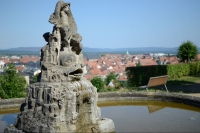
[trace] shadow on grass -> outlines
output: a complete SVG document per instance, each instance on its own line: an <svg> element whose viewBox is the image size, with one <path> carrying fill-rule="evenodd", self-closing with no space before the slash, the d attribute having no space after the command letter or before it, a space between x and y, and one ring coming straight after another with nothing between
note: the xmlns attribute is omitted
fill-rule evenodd
<svg viewBox="0 0 200 133"><path fill-rule="evenodd" d="M200 93L200 73L195 75L185 76L181 77L175 80L168 80L166 85L169 92L184 93ZM163 86L165 85L161 85L161 86L154 87L150 87L147 89L151 92L160 91L166 91L165 87ZM136 90L139 91L146 91L146 89L141 89L143 90Z"/></svg>
<svg viewBox="0 0 200 133"><path fill-rule="evenodd" d="M170 80L172 81L168 81L167 84L166 84L169 91L170 92L175 92L190 93L200 93L200 83L190 82L191 81L176 80Z"/></svg>
<svg viewBox="0 0 200 133"><path fill-rule="evenodd" d="M190 82L191 81L175 80L170 80L172 81L168 81L166 85L169 92L182 93L200 93L200 83ZM165 87L164 85L160 85L162 86L150 87L148 89L149 92L153 92L166 91ZM136 90L139 91L146 91L146 89L138 89L140 90Z"/></svg>

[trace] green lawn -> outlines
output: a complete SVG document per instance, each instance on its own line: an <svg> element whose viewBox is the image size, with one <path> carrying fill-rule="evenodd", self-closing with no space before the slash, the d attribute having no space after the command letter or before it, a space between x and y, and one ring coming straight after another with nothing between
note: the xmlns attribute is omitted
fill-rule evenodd
<svg viewBox="0 0 200 133"><path fill-rule="evenodd" d="M184 76L180 78L173 80L168 80L167 84L166 85L168 89L169 92L184 93L200 93L200 74L192 76ZM162 86L148 88L148 91L151 92L166 92L164 85ZM145 92L146 90L147 89L143 89L137 90L136 88L132 90L131 91L141 91ZM121 89L123 90L117 90L120 91L129 91L131 90L125 89Z"/></svg>
<svg viewBox="0 0 200 133"><path fill-rule="evenodd" d="M200 93L200 74L192 76L186 76L173 80L169 80L167 83L168 90L171 92L175 92L190 93Z"/></svg>
<svg viewBox="0 0 200 133"><path fill-rule="evenodd" d="M168 89L169 92L187 93L200 93L200 74L192 76L184 76L180 78L173 80L168 80L167 84L166 85ZM166 91L164 86L157 86L159 87L155 87L149 88L150 93L151 92L160 91ZM146 91L145 89L143 90L139 90L142 91Z"/></svg>

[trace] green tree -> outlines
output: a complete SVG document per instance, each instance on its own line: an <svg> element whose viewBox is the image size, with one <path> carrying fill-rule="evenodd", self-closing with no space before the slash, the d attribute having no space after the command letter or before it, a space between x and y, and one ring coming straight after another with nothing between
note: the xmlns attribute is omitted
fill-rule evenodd
<svg viewBox="0 0 200 133"><path fill-rule="evenodd" d="M91 81L92 84L96 87L98 92L104 89L104 83L102 79L100 78L102 77L96 77L98 76L94 77Z"/></svg>
<svg viewBox="0 0 200 133"><path fill-rule="evenodd" d="M113 80L115 83L117 81L116 76L114 73L110 73L109 76L108 74L105 80L105 84L107 85Z"/></svg>
<svg viewBox="0 0 200 133"><path fill-rule="evenodd" d="M39 74L37 74L33 76L32 81L31 83L35 83L38 82L38 78Z"/></svg>
<svg viewBox="0 0 200 133"><path fill-rule="evenodd" d="M141 63L139 61L137 64L136 62L136 67L141 66Z"/></svg>
<svg viewBox="0 0 200 133"><path fill-rule="evenodd" d="M15 98L24 97L25 95L26 85L26 81L24 77L22 77L18 74L16 69L14 65L11 63L6 69L5 67L5 72L4 74L0 76L0 97L5 98Z"/></svg>
<svg viewBox="0 0 200 133"><path fill-rule="evenodd" d="M185 61L189 62L193 59L195 59L198 53L197 46L192 43L194 42L188 41L187 42L183 42L180 47L179 47L177 56L181 59L182 62L186 62Z"/></svg>

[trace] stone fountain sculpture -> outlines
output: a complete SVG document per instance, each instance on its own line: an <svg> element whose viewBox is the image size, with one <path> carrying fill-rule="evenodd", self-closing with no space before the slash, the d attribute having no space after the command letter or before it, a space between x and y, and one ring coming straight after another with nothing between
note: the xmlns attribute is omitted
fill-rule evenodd
<svg viewBox="0 0 200 133"><path fill-rule="evenodd" d="M115 132L114 122L111 119L101 118L101 113L100 109L97 105L97 97L98 99L97 89L88 81L83 76L83 69L84 65L83 63L82 46L81 42L82 38L77 32L77 27L70 9L70 3L66 3L61 0L56 5L54 13L50 17L49 22L55 25L53 29L52 33L45 33L43 36L47 43L41 50L41 73L37 83L31 84L28 88L28 94L25 101L21 106L20 111L16 119L15 124L11 125L4 130L4 133L40 132L38 133L55 132Z"/></svg>

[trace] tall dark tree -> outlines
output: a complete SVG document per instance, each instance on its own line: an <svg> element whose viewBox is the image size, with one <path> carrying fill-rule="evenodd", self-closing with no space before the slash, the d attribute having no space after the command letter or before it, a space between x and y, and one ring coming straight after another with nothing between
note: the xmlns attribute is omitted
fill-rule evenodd
<svg viewBox="0 0 200 133"><path fill-rule="evenodd" d="M15 98L24 97L25 95L26 85L26 81L24 77L22 77L18 74L16 69L14 65L12 64L11 64L6 68L5 69L5 73L1 75L0 76L0 97L5 98Z"/></svg>
<svg viewBox="0 0 200 133"><path fill-rule="evenodd" d="M189 62L193 59L195 59L198 53L197 46L192 43L194 42L188 41L187 42L183 42L180 47L179 47L177 56L181 59L182 62Z"/></svg>

